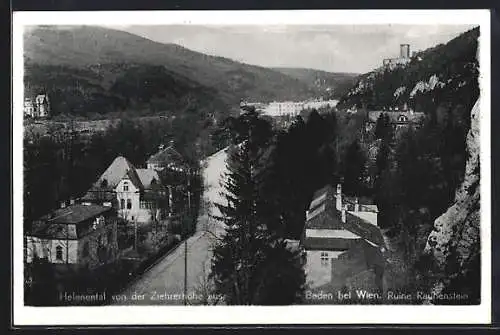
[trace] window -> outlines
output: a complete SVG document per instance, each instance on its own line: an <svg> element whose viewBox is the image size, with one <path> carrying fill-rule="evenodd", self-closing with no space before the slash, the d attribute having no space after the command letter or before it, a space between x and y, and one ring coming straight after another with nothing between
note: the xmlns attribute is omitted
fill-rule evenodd
<svg viewBox="0 0 500 335"><path fill-rule="evenodd" d="M57 246L56 249L56 259L59 260L63 260L63 251L61 246Z"/></svg>
<svg viewBox="0 0 500 335"><path fill-rule="evenodd" d="M88 240L86 243L85 241L82 252L83 257L87 257L89 254L89 245Z"/></svg>
<svg viewBox="0 0 500 335"><path fill-rule="evenodd" d="M321 252L320 256L321 262L321 266L324 267L328 266L329 256L328 258L328 253L326 252Z"/></svg>
<svg viewBox="0 0 500 335"><path fill-rule="evenodd" d="M131 209L132 208L132 204L131 199L127 199L127 209Z"/></svg>
<svg viewBox="0 0 500 335"><path fill-rule="evenodd" d="M125 201L126 200L122 199L120 201L120 208L123 209L125 208Z"/></svg>
<svg viewBox="0 0 500 335"><path fill-rule="evenodd" d="M123 191L125 192L129 191L129 187L128 182L124 182L123 187Z"/></svg>
<svg viewBox="0 0 500 335"><path fill-rule="evenodd" d="M108 186L108 184L107 179L103 179L101 182L101 188L107 188Z"/></svg>

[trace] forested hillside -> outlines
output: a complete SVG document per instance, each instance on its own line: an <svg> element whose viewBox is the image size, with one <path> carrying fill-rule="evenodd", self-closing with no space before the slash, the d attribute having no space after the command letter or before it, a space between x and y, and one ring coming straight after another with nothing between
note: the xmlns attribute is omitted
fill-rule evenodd
<svg viewBox="0 0 500 335"><path fill-rule="evenodd" d="M222 101L227 109L237 105L242 99L262 101L311 98L316 96L317 92L301 81L271 69L239 63L226 58L210 56L192 51L177 45L159 43L125 32L94 26L65 27L39 26L26 32L24 39L24 48L26 69L25 80L28 92L35 93L45 91L53 97L52 101L55 114L66 113L105 113L117 109L126 109L135 113L142 111L155 114L158 110L178 109L182 110L195 100L196 105L206 108L213 103L212 109L219 110ZM132 97L129 90L119 90L125 86L139 88Z"/></svg>
<svg viewBox="0 0 500 335"><path fill-rule="evenodd" d="M26 96L32 96L39 93L48 93L51 101L52 116L76 116L88 118L100 118L112 116L119 113L125 113L130 116L153 115L170 116L181 115L190 109L196 109L202 118L206 114L216 114L220 117L228 116L230 108L222 100L214 89L203 86L196 82L172 72L161 66L138 64L106 64L92 68L79 68L57 65L47 65L29 64L25 67L26 89Z"/></svg>

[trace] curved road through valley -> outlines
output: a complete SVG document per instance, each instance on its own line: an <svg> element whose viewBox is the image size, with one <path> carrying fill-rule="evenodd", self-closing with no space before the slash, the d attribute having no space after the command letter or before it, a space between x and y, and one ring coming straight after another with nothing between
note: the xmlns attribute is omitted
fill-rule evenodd
<svg viewBox="0 0 500 335"><path fill-rule="evenodd" d="M225 162L227 155L225 148L204 160L204 175L205 189L201 213L197 225L197 232L187 240L187 304L200 304L200 297L206 284L204 278L208 275L210 267L210 261L212 254L211 249L214 242L224 231L222 224L209 217L208 213L217 214L218 212L214 205L223 201L221 194L222 189L221 182L226 167ZM111 304L118 305L184 305L184 290L185 246L182 242L177 248L158 261L121 293L119 299L115 299Z"/></svg>

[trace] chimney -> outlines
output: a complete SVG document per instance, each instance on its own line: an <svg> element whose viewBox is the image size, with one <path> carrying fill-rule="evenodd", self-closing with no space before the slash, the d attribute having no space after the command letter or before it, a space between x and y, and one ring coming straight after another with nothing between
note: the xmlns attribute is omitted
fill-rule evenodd
<svg viewBox="0 0 500 335"><path fill-rule="evenodd" d="M354 212L359 212L359 204L357 196L355 199L354 210Z"/></svg>
<svg viewBox="0 0 500 335"><path fill-rule="evenodd" d="M174 147L174 140L170 140L169 143L169 147Z"/></svg>
<svg viewBox="0 0 500 335"><path fill-rule="evenodd" d="M60 204L60 208L65 208L66 206L66 201L61 201Z"/></svg>
<svg viewBox="0 0 500 335"><path fill-rule="evenodd" d="M346 223L346 213L347 209L345 208L347 207L345 204L343 207L342 205L341 215L341 219L343 223Z"/></svg>
<svg viewBox="0 0 500 335"><path fill-rule="evenodd" d="M75 203L75 199L74 198L70 198L70 205L74 205Z"/></svg>
<svg viewBox="0 0 500 335"><path fill-rule="evenodd" d="M336 209L340 211L342 208L342 187L340 183L338 185L337 183L336 196Z"/></svg>

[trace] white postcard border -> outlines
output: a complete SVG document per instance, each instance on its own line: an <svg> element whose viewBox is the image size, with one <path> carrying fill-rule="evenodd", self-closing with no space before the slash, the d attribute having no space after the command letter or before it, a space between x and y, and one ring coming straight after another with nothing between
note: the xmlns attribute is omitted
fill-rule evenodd
<svg viewBox="0 0 500 335"><path fill-rule="evenodd" d="M172 11L88 12L15 12L13 16L13 168L14 174L13 187L14 297L14 325L131 325L230 324L436 324L486 324L491 322L491 163L490 140L490 14L488 10L414 10L362 10L280 11ZM234 25L243 24L256 25L303 24L389 24L476 24L480 26L480 75L481 97L480 103L481 175L481 304L477 306L366 306L362 305L261 307L227 306L141 306L65 307L36 307L24 306L23 287L23 206L23 180L22 176L23 152L23 63L22 40L23 27L29 25L141 25L190 24L219 25Z"/></svg>

